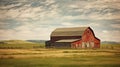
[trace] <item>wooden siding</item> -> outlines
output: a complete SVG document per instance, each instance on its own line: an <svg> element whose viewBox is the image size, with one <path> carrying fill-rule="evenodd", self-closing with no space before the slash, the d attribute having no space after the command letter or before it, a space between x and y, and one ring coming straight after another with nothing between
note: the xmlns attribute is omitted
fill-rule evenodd
<svg viewBox="0 0 120 67"><path fill-rule="evenodd" d="M100 40L96 38L93 31L89 28L88 29L87 28L82 36L81 40L79 40L75 42L72 43L72 48L100 48Z"/></svg>
<svg viewBox="0 0 120 67"><path fill-rule="evenodd" d="M71 43L61 42L53 42L55 43L51 43L53 44L55 48L71 48Z"/></svg>

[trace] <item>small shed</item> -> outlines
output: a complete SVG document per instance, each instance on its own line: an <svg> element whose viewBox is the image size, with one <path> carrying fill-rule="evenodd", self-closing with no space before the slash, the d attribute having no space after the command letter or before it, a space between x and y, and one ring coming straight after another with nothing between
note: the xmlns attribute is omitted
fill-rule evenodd
<svg viewBox="0 0 120 67"><path fill-rule="evenodd" d="M93 31L90 27L74 27L72 28L58 28L53 31L50 36L50 40L48 41L46 41L46 47L49 48L51 47L56 48L100 48L100 39L98 39L95 35Z"/></svg>

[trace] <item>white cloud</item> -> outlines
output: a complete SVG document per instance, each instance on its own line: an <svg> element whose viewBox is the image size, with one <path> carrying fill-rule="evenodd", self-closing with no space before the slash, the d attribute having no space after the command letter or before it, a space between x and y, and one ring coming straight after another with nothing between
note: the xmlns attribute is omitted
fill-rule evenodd
<svg viewBox="0 0 120 67"><path fill-rule="evenodd" d="M67 7L72 8L79 8L79 6L74 4L75 5L72 4Z"/></svg>
<svg viewBox="0 0 120 67"><path fill-rule="evenodd" d="M12 38L13 39L16 32L13 30L9 30L11 29L7 30L0 30L0 35L1 33L0 38L1 39L11 39Z"/></svg>
<svg viewBox="0 0 120 67"><path fill-rule="evenodd" d="M63 23L62 24L62 25L69 26L75 25L74 24L67 22Z"/></svg>
<svg viewBox="0 0 120 67"><path fill-rule="evenodd" d="M101 38L101 41L115 41L120 42L120 36L119 38L120 31L116 30L110 30L112 31L105 30L96 32L95 33L100 40Z"/></svg>
<svg viewBox="0 0 120 67"><path fill-rule="evenodd" d="M104 33L111 33L106 30L101 31Z"/></svg>
<svg viewBox="0 0 120 67"><path fill-rule="evenodd" d="M89 22L91 23L87 24L89 26L100 27L101 25L101 23L97 22Z"/></svg>
<svg viewBox="0 0 120 67"><path fill-rule="evenodd" d="M41 39L41 40L45 39L45 40L49 39L50 33L51 32L56 28L44 28L40 27L36 28L36 27L29 25L31 26L27 25L23 25L25 26L21 26L19 27L14 30L9 30L11 29L7 30L0 30L0 35L1 33L0 38L1 39L21 39L25 40L34 39ZM30 27L31 27L31 28L30 29Z"/></svg>
<svg viewBox="0 0 120 67"><path fill-rule="evenodd" d="M115 28L119 28L120 30L120 24L111 24L111 27Z"/></svg>

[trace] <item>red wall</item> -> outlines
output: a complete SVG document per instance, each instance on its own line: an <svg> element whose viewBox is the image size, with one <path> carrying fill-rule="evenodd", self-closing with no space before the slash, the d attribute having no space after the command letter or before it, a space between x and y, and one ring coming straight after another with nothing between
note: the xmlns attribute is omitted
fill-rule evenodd
<svg viewBox="0 0 120 67"><path fill-rule="evenodd" d="M94 39L95 45L97 48L100 48L100 40L97 38Z"/></svg>
<svg viewBox="0 0 120 67"><path fill-rule="evenodd" d="M94 47L92 48L100 48L100 40L96 38L93 31L91 30L93 29L88 28L88 30L87 28L82 36L82 39L72 43L71 46L73 48L82 48L82 42L86 43L84 44L89 43L89 45L92 41L94 43ZM90 44L90 46L91 46L91 45Z"/></svg>

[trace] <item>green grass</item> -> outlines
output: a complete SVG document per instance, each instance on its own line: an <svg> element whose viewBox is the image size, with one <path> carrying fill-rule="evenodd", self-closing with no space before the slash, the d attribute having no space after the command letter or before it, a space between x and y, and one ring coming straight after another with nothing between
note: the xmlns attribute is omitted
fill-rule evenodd
<svg viewBox="0 0 120 67"><path fill-rule="evenodd" d="M6 40L8 41L3 41L2 40L3 44L1 42L0 47L0 48L5 49L27 49L40 48L44 48L46 46L42 43L34 43L20 40Z"/></svg>
<svg viewBox="0 0 120 67"><path fill-rule="evenodd" d="M76 56L78 57L66 57L68 58L64 57L58 58L54 57L53 59L53 57L39 58L31 58L17 59L0 59L0 67L119 67L120 65L120 64L115 62L119 62L120 57L112 57L114 56L106 57L99 56L95 57L87 56L80 57Z"/></svg>
<svg viewBox="0 0 120 67"><path fill-rule="evenodd" d="M44 44L40 44L28 42L22 41L9 41L11 42L7 42L4 44L0 44L0 48L3 47L5 47L5 49L0 49L0 67L120 67L120 45L115 45L107 44L101 45L101 48L99 49L54 49L56 48L45 49L45 45ZM9 49L6 48L10 47L9 48ZM20 47L22 48L17 48Z"/></svg>
<svg viewBox="0 0 120 67"><path fill-rule="evenodd" d="M99 48L104 49L120 49L120 44L101 44L101 47Z"/></svg>
<svg viewBox="0 0 120 67"><path fill-rule="evenodd" d="M7 51L8 51L10 51L6 53L4 52L3 51L5 50L5 51L7 50L5 49L2 49L0 56L3 56L3 58L0 58L0 67L120 67L120 51L118 50L112 49L114 50L108 49L98 49L94 50L90 49L89 51L89 49L85 50L86 49L82 50L74 49L69 50L71 49L61 49L63 50L59 49L31 49L33 50L29 49L29 50L27 49L23 50L25 49L18 50L20 49L12 49L12 51L8 50ZM15 56L24 56L23 58L21 57L15 58ZM30 51L31 52L26 52L26 50ZM23 51L19 53L18 51ZM58 57L60 53L60 55L62 56ZM39 55L37 56L32 56L34 55ZM8 56L6 59L5 56ZM31 56L32 57L27 57L27 56ZM40 53L36 53L36 51L38 52ZM3 55L2 52L5 53ZM43 55L45 56L40 56ZM119 54L116 54L117 53ZM85 55L82 55L83 54Z"/></svg>

